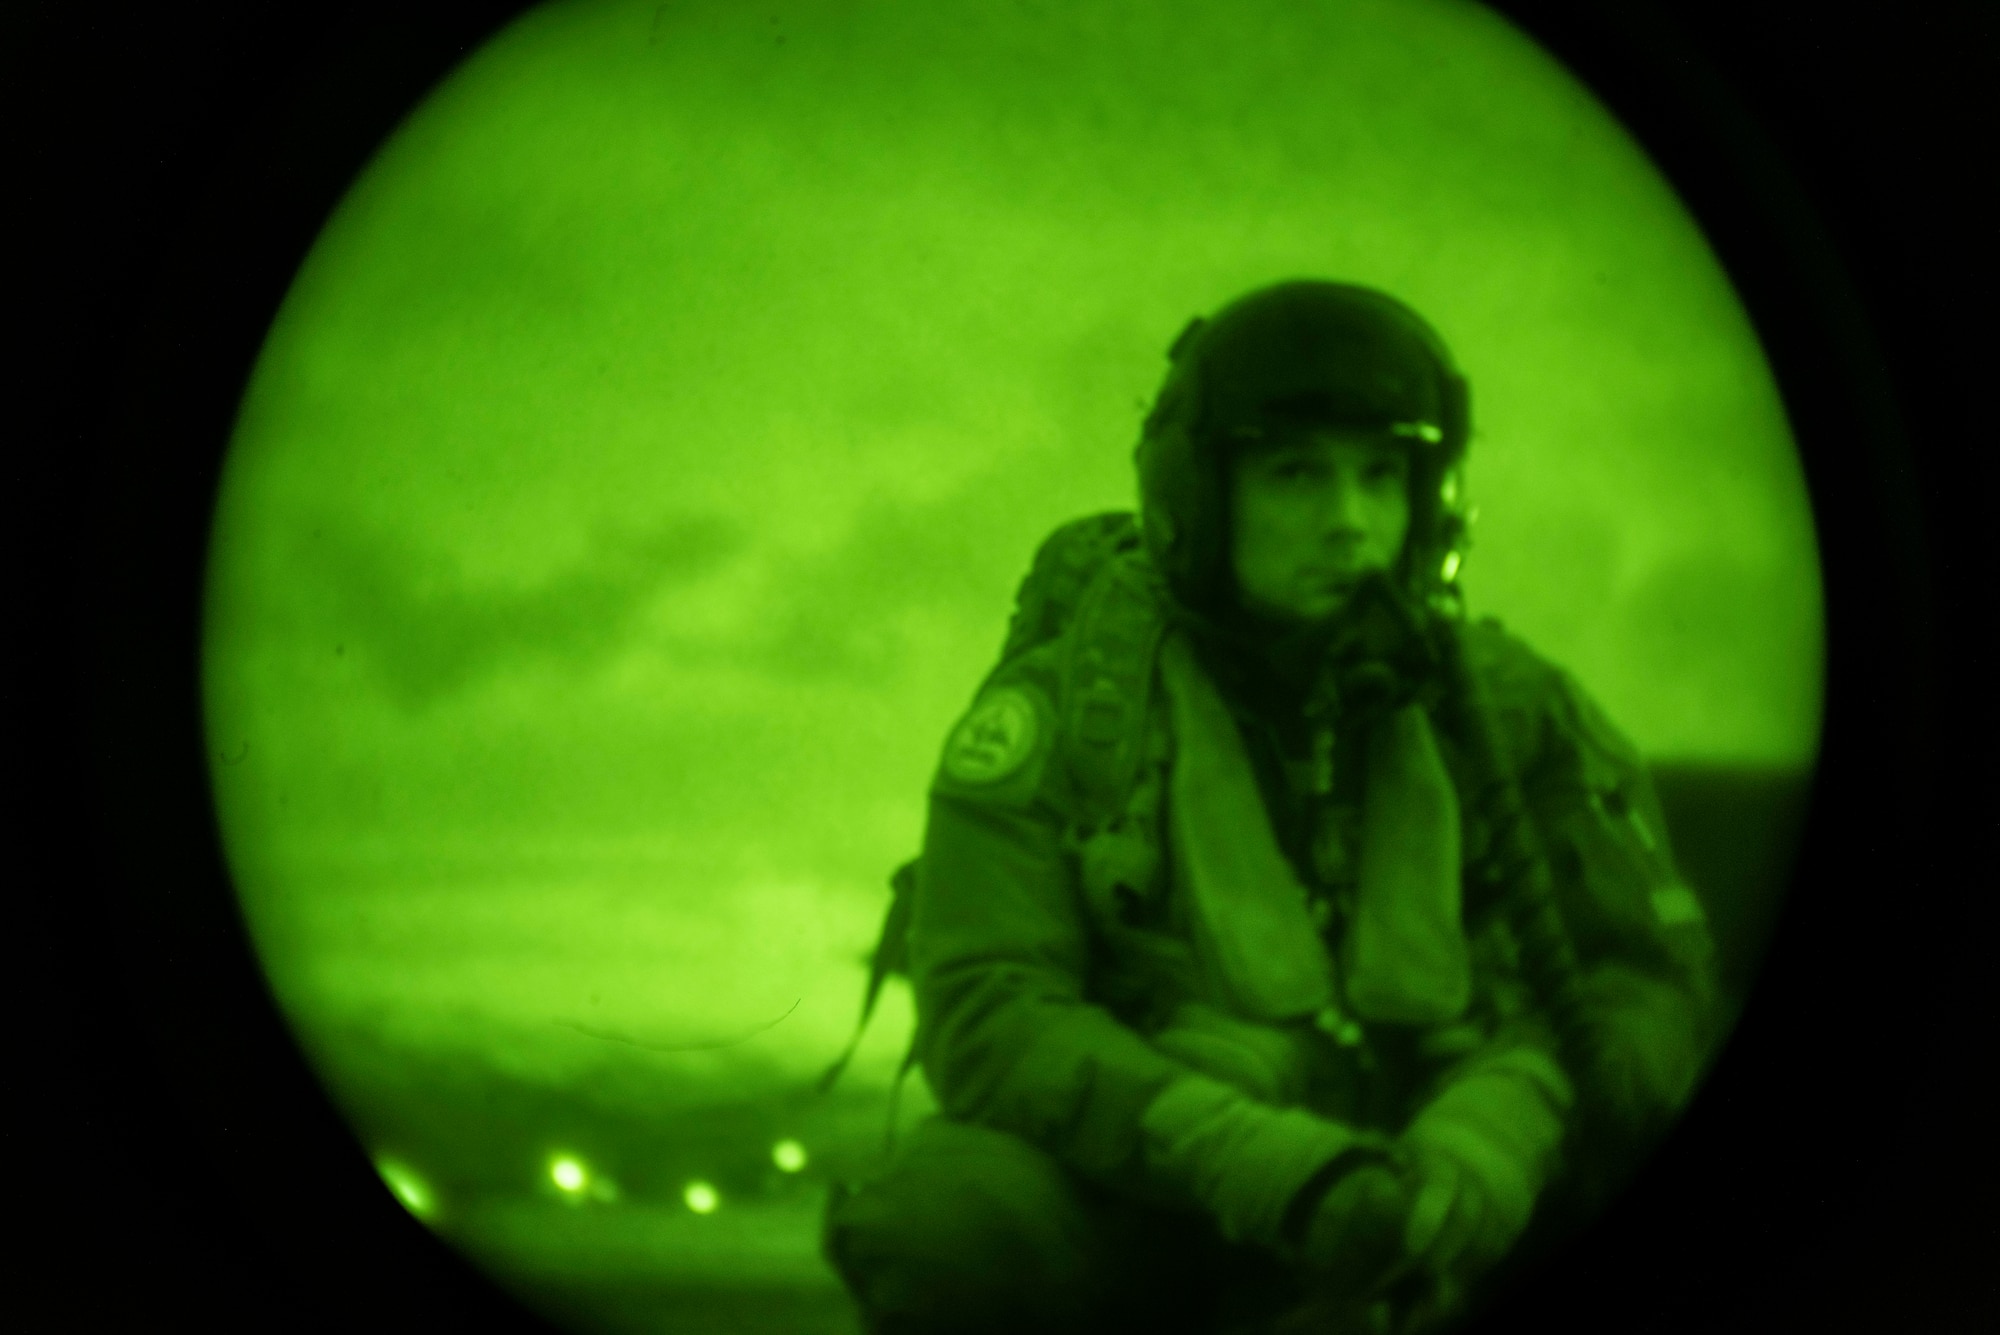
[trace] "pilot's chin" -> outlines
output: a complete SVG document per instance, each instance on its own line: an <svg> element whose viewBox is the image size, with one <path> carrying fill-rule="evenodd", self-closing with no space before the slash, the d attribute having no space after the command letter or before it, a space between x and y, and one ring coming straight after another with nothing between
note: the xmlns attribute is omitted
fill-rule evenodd
<svg viewBox="0 0 2000 1335"><path fill-rule="evenodd" d="M1342 588L1317 594L1307 602L1311 610L1308 619L1315 622L1329 621L1339 617L1352 603L1352 588Z"/></svg>

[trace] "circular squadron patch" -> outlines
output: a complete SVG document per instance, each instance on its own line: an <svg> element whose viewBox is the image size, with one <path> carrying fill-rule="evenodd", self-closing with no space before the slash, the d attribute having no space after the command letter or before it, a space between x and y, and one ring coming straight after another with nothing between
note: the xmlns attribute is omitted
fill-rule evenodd
<svg viewBox="0 0 2000 1335"><path fill-rule="evenodd" d="M1033 754L1040 726L1034 703L1020 689L1002 686L987 693L962 720L949 738L943 762L944 774L957 781L970 784L990 783L1013 774Z"/></svg>

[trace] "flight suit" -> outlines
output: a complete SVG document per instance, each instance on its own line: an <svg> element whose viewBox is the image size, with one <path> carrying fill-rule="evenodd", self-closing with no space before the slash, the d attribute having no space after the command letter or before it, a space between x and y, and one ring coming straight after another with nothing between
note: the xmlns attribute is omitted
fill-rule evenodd
<svg viewBox="0 0 2000 1335"><path fill-rule="evenodd" d="M1175 848L1174 770L1187 761L1162 663L1176 651L1172 612L1136 554L1121 558L1128 606L1123 628L1086 616L996 670L951 736L933 788L907 946L918 1014L916 1051L943 1115L915 1132L884 1177L838 1199L829 1215L827 1247L875 1331L1098 1329L1142 1311L1150 1330L1261 1329L1300 1293L1280 1230L1288 1202L1331 1161L1358 1148L1387 1146L1443 1092L1499 1070L1545 1091L1543 1116L1568 1117L1578 1080L1609 1081L1591 1143L1542 1146L1541 1213L1589 1198L1616 1180L1689 1093L1713 1037L1713 953L1700 904L1675 873L1661 812L1638 754L1572 679L1490 621L1463 626L1463 645L1546 853L1605 1061L1591 1074L1572 1070L1526 973L1493 864L1493 811L1451 723L1437 710L1422 723L1453 790L1468 990L1442 1023L1374 1023L1339 998L1308 1018L1247 1015L1202 944ZM1356 928L1355 869L1365 854L1368 729L1323 717L1223 649L1182 638L1179 663L1193 662L1229 709L1279 852L1305 892L1309 919L1333 955ZM1203 1099L1228 1114L1204 1122Z"/></svg>

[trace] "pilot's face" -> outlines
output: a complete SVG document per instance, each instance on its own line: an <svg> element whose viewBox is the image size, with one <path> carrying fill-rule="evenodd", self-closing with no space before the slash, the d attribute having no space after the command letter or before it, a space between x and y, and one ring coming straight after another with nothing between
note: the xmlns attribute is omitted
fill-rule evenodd
<svg viewBox="0 0 2000 1335"><path fill-rule="evenodd" d="M1246 610L1285 621L1318 623L1342 612L1363 574L1392 569L1402 553L1410 522L1408 446L1375 433L1310 427L1239 457L1232 476L1233 567L1239 594Z"/></svg>

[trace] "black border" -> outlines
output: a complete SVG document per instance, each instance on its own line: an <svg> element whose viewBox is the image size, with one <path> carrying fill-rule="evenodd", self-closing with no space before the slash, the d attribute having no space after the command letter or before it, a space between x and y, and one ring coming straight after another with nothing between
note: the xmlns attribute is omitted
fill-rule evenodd
<svg viewBox="0 0 2000 1335"><path fill-rule="evenodd" d="M1494 1316L1494 1327L1586 1329L1608 1319L1624 1330L1775 1328L1957 1330L2000 1315L1990 1264L1974 1248L1993 1228L1974 1183L1991 1168L1970 1114L1977 1036L1978 876L1965 873L1990 719L1971 686L1973 619L1992 603L1976 573L1976 431L1968 388L1984 379L1971 292L1981 271L1970 175L1978 170L1973 92L1992 69L1991 12L1958 5L1823 7L1703 3L1501 6L1588 81L1636 135L1690 204L1746 304L1775 369L1808 474L1828 591L1829 697L1823 752L1789 904L1740 1025L1686 1120L1640 1181L1574 1249L1561 1276L1543 1275Z"/></svg>
<svg viewBox="0 0 2000 1335"><path fill-rule="evenodd" d="M24 269L47 283L19 320L35 343L20 375L14 528L41 542L16 559L23 849L46 863L14 897L18 1033L40 1140L23 1140L41 1185L22 1199L47 1257L21 1287L64 1304L59 1329L132 1324L395 1330L538 1329L387 1199L269 1007L244 944L213 833L195 704L194 628L209 501L235 403L271 313L324 218L371 150L435 81L524 4L358 4L300 13L283 6L30 6L7 21L32 105ZM1982 546L1987 366L1972 293L1990 277L1972 192L1988 165L1972 103L1994 75L1991 7L1973 4L1522 0L1497 6L1567 62L1634 131L1694 208L1767 341L1805 457L1827 564L1833 649L1828 742L1794 894L1743 1024L1680 1133L1611 1217L1579 1245L1561 1282L1535 1281L1493 1315L1493 1328L1668 1330L1784 1325L1953 1331L2000 1310L1989 1265L1974 1253L1975 1174L1991 1172L1970 1112L1972 1058L1993 1045L1973 1028L1981 877L1958 868L1992 820L1977 804L1990 718L1972 679L1974 625L1993 603Z"/></svg>
<svg viewBox="0 0 2000 1335"><path fill-rule="evenodd" d="M48 388L57 540L77 582L67 604L70 687L83 697L47 743L72 763L47 819L70 865L36 909L49 964L32 1001L57 1020L35 1055L49 1093L44 1136L65 1148L42 1192L55 1209L44 1239L53 1262L31 1274L56 1302L52 1328L547 1332L391 1200L272 1008L232 900L202 768L196 636L208 514L236 404L271 317L322 223L376 147L454 64L527 5L473 3L310 7L234 4L40 8L26 48L49 62L37 99L50 133L39 175L53 279L46 318L64 341Z"/></svg>

